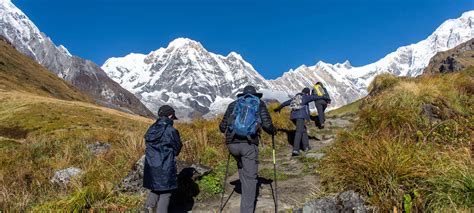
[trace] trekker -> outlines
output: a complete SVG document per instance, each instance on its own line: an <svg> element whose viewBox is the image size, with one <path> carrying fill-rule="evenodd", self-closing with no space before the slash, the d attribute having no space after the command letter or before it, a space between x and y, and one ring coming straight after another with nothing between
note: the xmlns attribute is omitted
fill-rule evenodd
<svg viewBox="0 0 474 213"><path fill-rule="evenodd" d="M304 88L301 93L296 94L294 97L286 101L274 110L276 112L280 112L282 108L287 107L285 106L290 106L291 110L290 120L296 125L296 129L293 146L292 156L298 156L300 153L300 144L302 143L304 151L308 151L311 149L309 145L309 139L305 122L306 120L310 120L310 115L309 108L308 104L313 101L318 101L324 98L313 95L310 95L310 88Z"/></svg>
<svg viewBox="0 0 474 213"><path fill-rule="evenodd" d="M178 187L177 175L176 158L180 152L182 145L178 131L173 126L173 120L177 119L175 111L171 106L163 105L158 110L158 118L155 123L151 125L144 136L146 146L144 167L143 186L150 190L145 205L146 212L152 212L155 207L157 213L164 213L168 212L168 208L172 191Z"/></svg>
<svg viewBox="0 0 474 213"><path fill-rule="evenodd" d="M225 133L226 143L230 153L237 160L238 171L242 189L240 209L240 213L247 213L255 211L257 183L258 163L258 148L260 131L260 127L269 134L275 134L276 130L272 123L272 120L265 103L261 100L262 93L257 93L253 86L246 86L241 94L237 95L238 99L234 102L230 103L219 126L222 133ZM240 123L245 121L256 122L248 132L244 135L239 127Z"/></svg>
<svg viewBox="0 0 474 213"><path fill-rule="evenodd" d="M312 95L315 95L319 97L323 97L324 98L316 101L315 102L315 106L317 110L318 114L318 120L316 121L316 125L319 129L323 129L324 128L325 118L325 111L327 107L327 106L331 104L331 100L328 92L321 82L317 82L314 86L312 91Z"/></svg>

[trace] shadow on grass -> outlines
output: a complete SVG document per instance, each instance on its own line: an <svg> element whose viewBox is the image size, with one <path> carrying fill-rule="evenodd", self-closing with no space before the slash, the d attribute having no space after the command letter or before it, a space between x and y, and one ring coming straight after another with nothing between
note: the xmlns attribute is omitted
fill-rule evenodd
<svg viewBox="0 0 474 213"><path fill-rule="evenodd" d="M194 199L200 192L198 184L193 180L193 174L196 172L194 168L184 168L178 175L178 182L179 188L173 191L172 196L170 202L170 212L186 212L191 211L194 205Z"/></svg>

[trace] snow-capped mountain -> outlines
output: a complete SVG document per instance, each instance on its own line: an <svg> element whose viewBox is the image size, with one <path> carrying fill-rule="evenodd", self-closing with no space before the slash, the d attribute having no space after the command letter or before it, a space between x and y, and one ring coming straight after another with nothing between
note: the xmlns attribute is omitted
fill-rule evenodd
<svg viewBox="0 0 474 213"><path fill-rule="evenodd" d="M317 81L321 81L327 85L329 92L332 96L335 104L333 107L338 107L352 102L366 95L368 86L377 74L388 72L398 76L409 76L413 77L422 74L423 70L428 64L430 60L436 53L453 48L462 43L474 38L474 11L469 11L462 14L461 18L447 20L441 25L426 39L411 45L401 47L374 63L359 67L352 67L348 61L342 64L330 64L319 61L315 66L308 67L303 66L285 73L279 78L270 82L274 87L275 90L289 91L297 91Z"/></svg>
<svg viewBox="0 0 474 213"><path fill-rule="evenodd" d="M49 70L53 72L95 99L97 103L109 107L123 110L146 116L153 116L151 112L132 94L108 77L97 65L90 61L71 55L67 49L62 45L56 46L49 37L42 33L28 17L9 0L0 0L0 36L3 37L22 53L32 58Z"/></svg>
<svg viewBox="0 0 474 213"><path fill-rule="evenodd" d="M155 111L163 104L169 104L174 106L181 117L187 118L218 113L225 109L225 105L229 103L242 88L249 84L262 88L267 88L271 87L259 73L237 53L232 52L226 56L219 55L209 52L198 42L184 38L178 38L170 43L167 48L161 48L146 55L133 53L121 58L109 58L102 67L110 77L141 99L150 110Z"/></svg>
<svg viewBox="0 0 474 213"><path fill-rule="evenodd" d="M266 80L247 62L239 54L232 52L227 56L223 56L206 51L200 43L189 39L181 38L174 40L165 48L161 48L146 55L142 54L132 54L119 58L109 58L102 67L110 77L141 99L149 109L156 110L161 104L170 104L176 107L181 116L190 117L201 115L211 116L217 113L222 113L225 109L225 105L235 98L235 94L246 85L253 84L260 88L266 98L275 99L282 101L300 91L305 87L310 87L319 80L325 84L333 100L332 108L339 107L352 102L366 95L368 86L375 76L381 73L389 72L399 76L416 76L421 74L423 69L428 65L430 58L438 52L450 49L474 37L474 11L464 12L460 18L445 21L435 32L426 39L415 44L401 47L374 63L359 67L353 67L348 60L341 64L329 64L321 61L312 67L303 65L294 70L290 70L275 80Z"/></svg>

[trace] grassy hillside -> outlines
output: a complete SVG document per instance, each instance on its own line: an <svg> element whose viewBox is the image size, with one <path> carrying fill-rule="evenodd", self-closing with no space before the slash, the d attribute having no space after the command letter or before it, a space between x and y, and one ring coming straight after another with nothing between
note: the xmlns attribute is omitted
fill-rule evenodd
<svg viewBox="0 0 474 213"><path fill-rule="evenodd" d="M52 202L70 200L60 205L75 207L79 201L70 201L72 194L89 190L94 192L97 200L108 197L114 183L125 175L133 163L143 152L142 135L151 120L82 102L62 100L34 95L14 91L16 92L0 92L0 178L1 192L4 197L0 203L0 209L22 209L50 201ZM85 171L85 177L71 188L63 189L51 185L49 181L55 170L67 168L72 166L79 167ZM106 155L95 157L87 150L86 145L98 141L111 143L111 149Z"/></svg>
<svg viewBox="0 0 474 213"><path fill-rule="evenodd" d="M20 53L4 41L0 39L0 91L21 91L48 97L53 97L65 100L74 100L86 102L91 102L91 99L72 86L49 71L32 59Z"/></svg>
<svg viewBox="0 0 474 213"><path fill-rule="evenodd" d="M0 202L0 209L27 209L60 208L64 209L103 208L113 209L134 208L141 206L144 199L141 195L127 195L116 192L112 189L127 173L144 152L143 135L147 128L153 121L145 118L82 102L61 100L22 92L0 92L0 188L3 198ZM222 134L218 132L219 118L209 121L199 120L189 124L176 124L177 128L180 130L184 145L180 158L187 161L198 162L217 168L216 172L199 183L202 193L201 197L212 196L220 192L220 184L223 174L223 166L227 156ZM84 169L85 175L67 188L61 188L53 185L49 182L55 170L67 168L73 166ZM85 146L97 141L105 142L111 144L111 151L99 156L93 156ZM274 118L281 118L280 123L288 122L284 112ZM263 142L268 148L271 141L269 136L264 135Z"/></svg>
<svg viewBox="0 0 474 213"><path fill-rule="evenodd" d="M359 119L352 130L340 133L334 146L330 147L322 163L321 175L329 191L337 192L350 189L356 190L366 197L369 203L378 207L384 212L396 207L405 211L469 211L474 205L474 163L473 159L474 99L474 68L471 67L463 72L416 78L399 78L385 74L376 78L370 87L369 96L361 101L357 115Z"/></svg>

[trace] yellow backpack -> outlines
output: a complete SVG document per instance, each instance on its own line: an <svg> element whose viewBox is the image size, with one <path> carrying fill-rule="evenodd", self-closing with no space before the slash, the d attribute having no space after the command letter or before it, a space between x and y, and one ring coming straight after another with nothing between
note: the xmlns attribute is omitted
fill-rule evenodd
<svg viewBox="0 0 474 213"><path fill-rule="evenodd" d="M316 96L321 97L325 96L325 92L321 85L317 84L315 84L313 88L314 88L314 94L312 95L318 95Z"/></svg>

